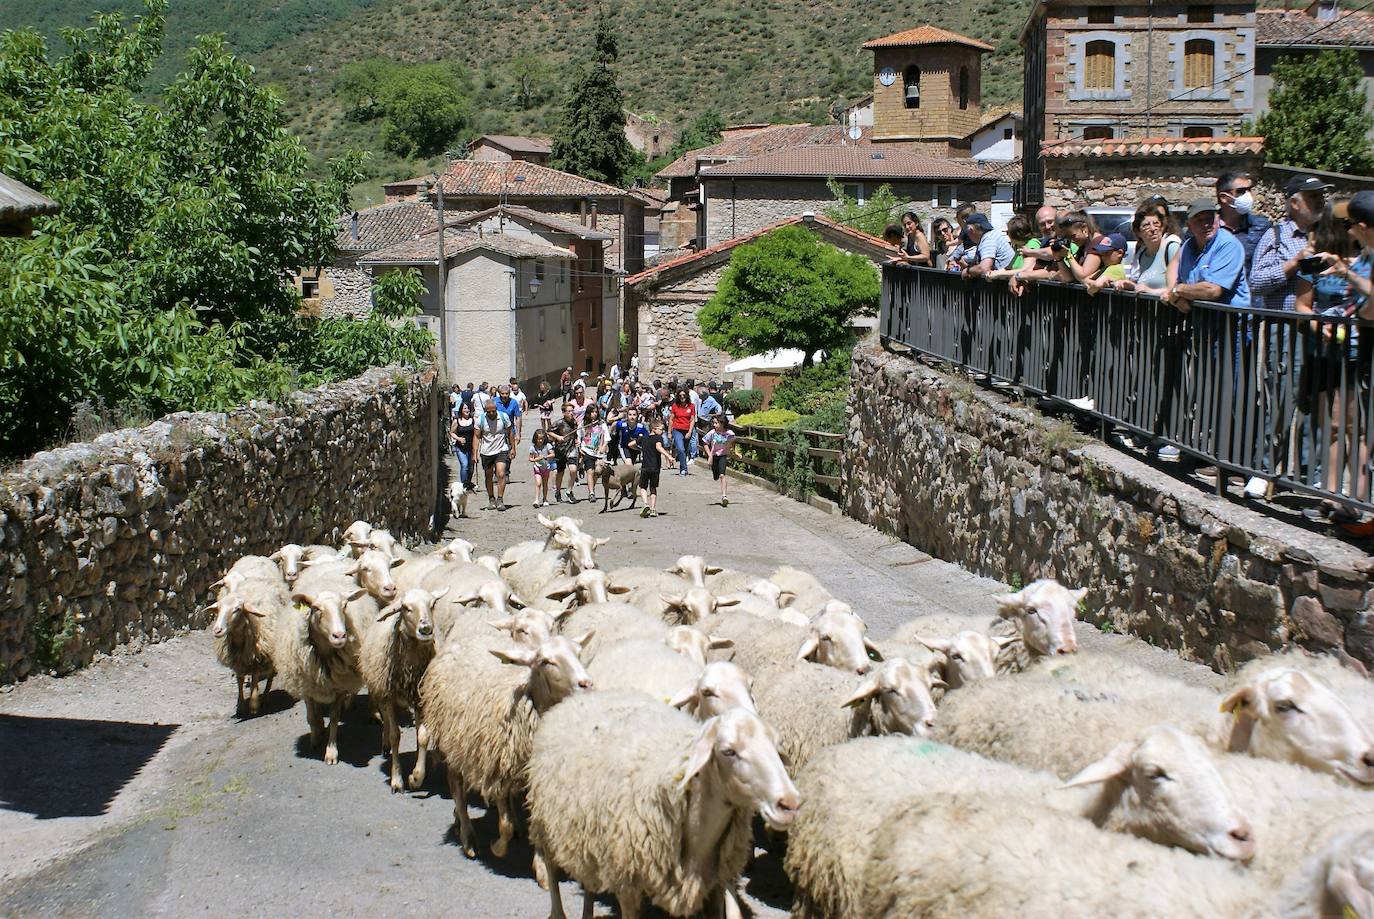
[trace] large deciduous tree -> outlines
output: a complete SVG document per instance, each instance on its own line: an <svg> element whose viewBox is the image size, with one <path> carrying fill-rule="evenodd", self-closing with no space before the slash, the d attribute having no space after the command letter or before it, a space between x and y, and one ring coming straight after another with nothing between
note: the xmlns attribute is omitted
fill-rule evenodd
<svg viewBox="0 0 1374 919"><path fill-rule="evenodd" d="M1273 85L1269 94L1269 110L1258 120L1257 131L1265 137L1265 159L1270 162L1304 168L1367 175L1374 163L1367 134L1374 125L1362 85L1363 72L1357 53L1350 48L1310 55L1280 57L1273 67Z"/></svg>
<svg viewBox="0 0 1374 919"><path fill-rule="evenodd" d="M788 347L804 351L804 366L811 365L815 351L838 349L847 343L853 318L874 313L880 292L878 271L869 259L859 254L843 252L807 229L796 225L778 228L756 241L736 248L711 300L699 312L698 319L705 343L737 358Z"/></svg>
<svg viewBox="0 0 1374 919"><path fill-rule="evenodd" d="M593 60L589 66L573 80L566 98L560 125L552 143L551 165L555 168L609 184L622 185L636 165L636 152L627 139L623 96L617 84L615 66L618 55L618 40L607 10L603 6L597 17Z"/></svg>

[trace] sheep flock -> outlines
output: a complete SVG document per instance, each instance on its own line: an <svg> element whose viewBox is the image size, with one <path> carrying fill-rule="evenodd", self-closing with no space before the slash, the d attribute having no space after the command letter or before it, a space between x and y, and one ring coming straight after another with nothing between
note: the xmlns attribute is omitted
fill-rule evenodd
<svg viewBox="0 0 1374 919"><path fill-rule="evenodd" d="M334 765L340 712L365 688L395 793L419 789L431 764L442 763L452 796L457 840L469 859L484 845L502 857L518 832L529 835L534 879L550 893L550 916L563 917L559 880L580 884L587 918L595 895L614 897L622 917L639 917L650 907L670 916L743 917L742 879L761 852L780 859L793 889L792 914L799 917L1289 917L1374 918L1374 686L1335 659L1288 650L1249 663L1215 691L1140 669L1110 654L1079 651L1073 625L1085 593L1046 579L994 598L999 612L982 630L941 615L917 616L888 639L869 637L862 613L806 572L786 565L766 574L727 570L686 554L671 569L597 567L598 540L572 518L539 516L543 536L479 558L463 538L422 556L362 520L346 529L343 545L284 546L271 555L239 558L214 585L209 607L217 659L234 673L239 715L254 716L273 682L303 702L311 741ZM473 793L498 815L495 838L479 839L466 805ZM414 730L417 760L408 775L401 767L402 725Z"/></svg>

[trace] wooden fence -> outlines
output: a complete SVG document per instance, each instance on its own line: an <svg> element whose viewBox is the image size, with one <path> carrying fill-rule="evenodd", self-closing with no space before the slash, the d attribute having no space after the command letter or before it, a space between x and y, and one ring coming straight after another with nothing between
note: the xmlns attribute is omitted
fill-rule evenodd
<svg viewBox="0 0 1374 919"><path fill-rule="evenodd" d="M774 454L791 450L791 444L782 442L787 428L752 425L740 425L735 428L737 434L736 443L741 449L736 453L738 462L776 483L779 479L775 473L776 462L772 459ZM838 474L841 452L839 448L845 435L819 431L802 431L808 441L807 453L811 463L817 491L836 501L841 500L841 479Z"/></svg>

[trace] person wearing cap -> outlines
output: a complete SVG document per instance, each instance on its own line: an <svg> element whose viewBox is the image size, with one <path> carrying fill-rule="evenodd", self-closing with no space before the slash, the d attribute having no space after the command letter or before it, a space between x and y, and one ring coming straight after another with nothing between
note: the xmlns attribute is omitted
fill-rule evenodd
<svg viewBox="0 0 1374 919"><path fill-rule="evenodd" d="M966 226L973 244L973 256L967 260L967 266L961 274L966 278L976 278L985 277L994 271L1000 271L1007 268L1015 257L1015 251L1004 233L995 229L988 218L983 214L975 212L967 218Z"/></svg>
<svg viewBox="0 0 1374 919"><path fill-rule="evenodd" d="M1299 260L1316 254L1308 239L1314 227L1325 211L1327 191L1332 187L1313 175L1297 175L1285 185L1285 218L1272 226L1259 242L1255 251L1249 279L1252 295L1263 308L1275 310L1293 310L1296 295Z"/></svg>
<svg viewBox="0 0 1374 919"><path fill-rule="evenodd" d="M1216 203L1208 199L1200 199L1192 203L1187 213L1186 222L1190 235L1169 267L1169 286L1163 298L1183 312L1189 312L1194 301L1208 301L1244 308L1250 308L1250 294L1245 271L1246 258L1243 246L1227 228L1221 225Z"/></svg>
<svg viewBox="0 0 1374 919"><path fill-rule="evenodd" d="M1090 295L1094 295L1106 287L1126 280L1127 276L1126 269L1123 263L1128 247L1126 238L1120 233L1111 233L1100 237L1093 243L1092 249L1101 261L1101 266L1096 274L1084 282L1084 286Z"/></svg>
<svg viewBox="0 0 1374 919"><path fill-rule="evenodd" d="M1271 226L1269 219L1253 212L1255 203L1252 190L1254 182L1250 174L1243 172L1229 172L1219 175L1216 184L1216 199L1217 211L1220 221L1240 242L1245 255L1245 272L1250 272L1258 243Z"/></svg>

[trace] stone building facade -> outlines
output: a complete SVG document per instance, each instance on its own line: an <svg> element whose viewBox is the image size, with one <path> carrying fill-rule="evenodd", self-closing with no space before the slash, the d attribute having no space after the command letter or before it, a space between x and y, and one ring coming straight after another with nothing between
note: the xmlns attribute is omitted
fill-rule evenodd
<svg viewBox="0 0 1374 919"><path fill-rule="evenodd" d="M981 122L981 54L994 50L989 44L927 25L866 42L863 47L873 52L873 143L904 142L910 149L938 156L970 156L970 138Z"/></svg>
<svg viewBox="0 0 1374 919"><path fill-rule="evenodd" d="M1047 146L1043 203L1062 208L1103 207L1134 209L1146 196L1161 195L1173 205L1185 209L1192 200L1214 197L1216 176L1228 171L1249 171L1258 178L1262 161L1262 138L1226 138L1213 141L1184 142L1160 137L1155 140L1073 141Z"/></svg>

